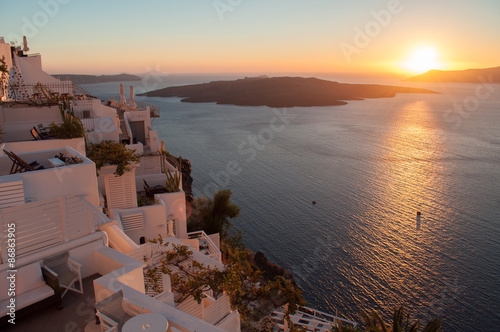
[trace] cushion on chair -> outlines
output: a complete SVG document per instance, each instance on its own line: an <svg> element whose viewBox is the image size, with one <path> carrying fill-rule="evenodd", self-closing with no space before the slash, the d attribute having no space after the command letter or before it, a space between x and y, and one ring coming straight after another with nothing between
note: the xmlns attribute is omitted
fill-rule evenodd
<svg viewBox="0 0 500 332"><path fill-rule="evenodd" d="M16 294L22 294L46 284L43 278L40 263L36 262L31 264L24 266L18 269L16 276Z"/></svg>
<svg viewBox="0 0 500 332"><path fill-rule="evenodd" d="M24 293L20 293L16 290L15 302L16 306L16 310L18 310L45 299L51 296L55 293L53 289L46 284L41 285L36 288L31 290ZM10 297L5 300L0 302L0 317L4 316L8 311L7 305L8 305L10 301Z"/></svg>
<svg viewBox="0 0 500 332"><path fill-rule="evenodd" d="M16 298L16 302L17 308L22 308L43 300L51 296L55 293L51 287L46 284L42 285L37 288L22 294L17 294Z"/></svg>

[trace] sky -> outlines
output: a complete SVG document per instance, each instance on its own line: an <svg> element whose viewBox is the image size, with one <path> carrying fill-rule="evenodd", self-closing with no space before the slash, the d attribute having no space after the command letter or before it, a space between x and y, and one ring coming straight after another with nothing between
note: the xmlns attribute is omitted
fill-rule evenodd
<svg viewBox="0 0 500 332"><path fill-rule="evenodd" d="M23 35L27 35L30 52L41 53L44 70L50 73L95 74L144 73L153 70L169 73L389 73L411 76L432 69L453 70L500 66L500 1L496 0L341 0L146 0L142 1L108 0L0 0L0 34L7 42L16 41L21 44Z"/></svg>

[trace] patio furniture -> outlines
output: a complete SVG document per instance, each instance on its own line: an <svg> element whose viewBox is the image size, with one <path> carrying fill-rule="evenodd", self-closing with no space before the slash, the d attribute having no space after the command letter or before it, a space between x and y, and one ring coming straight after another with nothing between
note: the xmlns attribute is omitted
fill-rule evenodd
<svg viewBox="0 0 500 332"><path fill-rule="evenodd" d="M160 193L164 193L167 192L166 188L160 185L158 185L154 187L150 187L146 181L147 180L143 179L144 184L144 188L147 197L152 197L156 194Z"/></svg>
<svg viewBox="0 0 500 332"><path fill-rule="evenodd" d="M81 265L70 257L67 251L52 257L44 259L44 264L47 270L52 273L57 277L59 281L60 287L65 289L61 296L62 297L70 290L74 291L78 293L83 294L83 287L81 275ZM76 288L76 284L80 285Z"/></svg>
<svg viewBox="0 0 500 332"><path fill-rule="evenodd" d="M41 124L38 124L37 126L38 130L37 128L38 133L42 135L47 135L45 136L50 137L50 127L46 127Z"/></svg>
<svg viewBox="0 0 500 332"><path fill-rule="evenodd" d="M60 167L65 166L65 162L63 161L59 158L49 158L48 161L51 166L55 168L56 167Z"/></svg>
<svg viewBox="0 0 500 332"><path fill-rule="evenodd" d="M168 321L165 317L160 314L154 313L147 313L145 314L141 314L133 317L125 323L122 329L122 332L150 331L151 332L163 332L167 331L168 327Z"/></svg>
<svg viewBox="0 0 500 332"><path fill-rule="evenodd" d="M43 139L39 134L35 128L33 127L30 131L31 134L35 141L38 140L43 140Z"/></svg>
<svg viewBox="0 0 500 332"><path fill-rule="evenodd" d="M113 319L98 311L96 314L99 318L99 320L101 327L101 332L117 332L118 330L118 322L114 321Z"/></svg>
<svg viewBox="0 0 500 332"><path fill-rule="evenodd" d="M10 171L10 174L20 173L29 171L33 171L42 169L46 168L44 166L35 161L29 164L22 159L14 153L12 151L8 151L4 150L4 153L12 160L13 164Z"/></svg>
<svg viewBox="0 0 500 332"><path fill-rule="evenodd" d="M124 298L122 289L97 303L96 304L96 314L99 318L101 325L101 332L110 331L116 331L112 329L117 329L117 331L121 331L124 324L133 317L151 311L136 305L129 300Z"/></svg>
<svg viewBox="0 0 500 332"><path fill-rule="evenodd" d="M40 132L37 128L38 127L33 127L33 129L35 132L35 133L39 138L40 139L45 140L43 139L48 139L52 137L50 134ZM32 131L32 136L36 137L35 136L34 133ZM35 139L36 141L36 138Z"/></svg>
<svg viewBox="0 0 500 332"><path fill-rule="evenodd" d="M58 310L62 309L62 304L59 284L57 279L52 276L45 268L41 267L39 261L17 268L16 288L15 289L15 318L29 315L34 311L42 308L50 304L55 304ZM12 273L8 271L4 271L0 273L0 306L0 330L2 330L1 326L6 323L11 317L8 315L9 311L8 304L9 306L12 297L8 292L10 281L7 277Z"/></svg>

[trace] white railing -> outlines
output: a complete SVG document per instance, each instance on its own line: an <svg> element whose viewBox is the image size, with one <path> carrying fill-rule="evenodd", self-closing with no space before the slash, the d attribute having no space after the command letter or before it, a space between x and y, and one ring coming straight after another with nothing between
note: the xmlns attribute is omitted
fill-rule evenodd
<svg viewBox="0 0 500 332"><path fill-rule="evenodd" d="M168 250L163 245L152 243L145 243L138 248L128 253L129 256L147 264L148 267L152 267L158 264L160 264L165 254L165 250Z"/></svg>
<svg viewBox="0 0 500 332"><path fill-rule="evenodd" d="M5 262L7 258L7 247L9 230L14 224L16 244L16 257L21 257L37 251L70 241L95 232L99 224L110 222L111 221L97 209L84 199L78 196L68 195L25 204L0 210L0 224L2 232L2 236L0 244L2 257Z"/></svg>
<svg viewBox="0 0 500 332"><path fill-rule="evenodd" d="M77 116L80 120L85 119L90 119L95 117L93 109L93 101L88 99L86 100L78 100L74 101L71 103L71 107L73 111L75 116Z"/></svg>
<svg viewBox="0 0 500 332"><path fill-rule="evenodd" d="M230 300L229 295L223 294L216 300L211 298L208 300L213 302L207 306L203 301L199 303L191 296L186 299L181 303L176 305L176 308L189 314L200 319L204 320L210 324L215 325L225 318L225 317L231 313Z"/></svg>
<svg viewBox="0 0 500 332"><path fill-rule="evenodd" d="M290 314L290 320L295 326L306 329L308 331L315 331L328 332L332 330L332 327L338 327L339 320L344 325L355 327L358 326L356 322L345 319L326 313L307 307L300 306L295 314ZM271 316L274 325L283 330L285 323L285 309L283 307L278 310L274 311Z"/></svg>
<svg viewBox="0 0 500 332"><path fill-rule="evenodd" d="M183 302L176 305L176 308L190 315L203 320L203 305L198 303L192 296L187 297Z"/></svg>
<svg viewBox="0 0 500 332"><path fill-rule="evenodd" d="M230 300L229 296L227 294L223 294L221 297L204 309L203 316L203 320L213 325L215 325L219 322L229 314L231 313Z"/></svg>
<svg viewBox="0 0 500 332"><path fill-rule="evenodd" d="M84 203L87 206L89 214L89 218L90 218L94 219L97 224L97 226L100 226L111 222L112 220L107 217L104 213L92 205L90 202L83 198L79 197Z"/></svg>
<svg viewBox="0 0 500 332"><path fill-rule="evenodd" d="M145 294L149 296L154 297L164 292L163 275L162 271L158 271L154 274L157 280L157 284L149 277L144 272L145 293ZM159 291L154 289L158 286L159 290Z"/></svg>
<svg viewBox="0 0 500 332"><path fill-rule="evenodd" d="M72 95L74 90L72 82L61 82L57 83L32 84L16 83L11 83L6 85L7 92L10 98L16 101L22 101L30 99L34 100L38 100L47 101L51 99L57 100L56 99L64 95Z"/></svg>
<svg viewBox="0 0 500 332"><path fill-rule="evenodd" d="M182 242L187 245L192 247L194 250L199 251L199 240L197 239L182 239Z"/></svg>
<svg viewBox="0 0 500 332"><path fill-rule="evenodd" d="M133 134L128 121L127 115L125 112L123 115L123 118L128 135L130 139L130 143L133 143Z"/></svg>
<svg viewBox="0 0 500 332"><path fill-rule="evenodd" d="M84 128L87 132L91 132L95 131L95 119L93 118L80 118L80 120L82 123Z"/></svg>
<svg viewBox="0 0 500 332"><path fill-rule="evenodd" d="M210 238L204 231L198 231L194 232L188 233L188 238L191 239L198 239L199 241L199 251L202 252L208 253L208 257L214 258L221 262L221 253L219 249Z"/></svg>

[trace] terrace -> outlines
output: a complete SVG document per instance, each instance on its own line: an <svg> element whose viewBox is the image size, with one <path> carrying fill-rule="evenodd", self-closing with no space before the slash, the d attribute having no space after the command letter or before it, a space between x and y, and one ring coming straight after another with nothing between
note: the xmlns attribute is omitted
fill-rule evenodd
<svg viewBox="0 0 500 332"><path fill-rule="evenodd" d="M156 282L147 276L147 270L156 267L161 267L161 263L165 250L172 250L174 245L180 246L187 244L185 240L181 240L170 237L165 239L165 246L154 243L147 243L128 253L132 257L143 260L146 265L144 269L144 278L146 286L146 294L162 302L175 307L199 319L212 324L228 324L236 319L237 313L231 310L229 298L226 294L221 294L217 297L210 291L204 293L205 297L200 304L191 296L183 300L179 303L176 303L175 299L179 300L179 294L172 293L169 274L163 274L160 269L156 274ZM203 253L193 249L193 257L180 264L186 267L193 260L203 264L209 267L223 269L223 264L219 261L211 259ZM177 266L170 265L168 268L175 272L182 272Z"/></svg>
<svg viewBox="0 0 500 332"><path fill-rule="evenodd" d="M236 313L230 312L230 308L226 299L216 299L203 305L212 307L205 314L197 319L175 307L173 301L165 301L165 297L157 299L146 295L144 272L146 265L143 259L152 244L143 245L137 250L126 255L106 246L108 236L101 230L114 223L82 197L68 195L8 208L0 209L0 227L3 231L1 257L6 261L7 224L16 221L16 268L20 270L25 266L63 252L68 252L73 259L82 265L83 295L78 295L71 291L63 299L64 308L60 313L54 306L49 306L40 311L30 315L29 321L19 316L15 327L7 325L8 330L17 331L31 331L35 325L37 331L62 331L73 330L98 331L100 326L95 326L94 305L119 291L132 307L141 308L139 313L130 312L131 317L147 312L159 314L168 320L170 331L212 331L233 330L232 326L239 324ZM195 259L206 264L215 264L207 256L197 253ZM0 272L9 269L8 264L1 264ZM169 241L182 244L179 240L170 237ZM54 317L54 322L48 321L46 317ZM217 322L219 327L213 326Z"/></svg>
<svg viewBox="0 0 500 332"><path fill-rule="evenodd" d="M36 162L44 167L41 169L11 174L13 170L13 161L5 154L0 157L0 191L3 196L15 196L20 198L14 205L24 204L26 202L41 201L50 198L62 196L69 194L74 194L75 188L79 188L79 194L85 196L92 205L99 206L95 165L93 162L72 148L71 147L57 149L22 153L16 154L19 158L28 164ZM60 156L61 154L65 157L81 161L76 164L66 164L60 161L56 156Z"/></svg>

